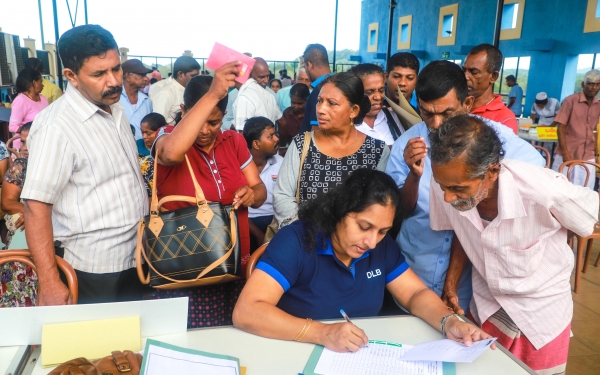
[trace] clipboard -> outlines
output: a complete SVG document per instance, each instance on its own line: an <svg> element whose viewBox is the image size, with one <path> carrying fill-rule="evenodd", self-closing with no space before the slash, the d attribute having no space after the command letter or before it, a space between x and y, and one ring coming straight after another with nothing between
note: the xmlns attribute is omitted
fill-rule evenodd
<svg viewBox="0 0 600 375"><path fill-rule="evenodd" d="M150 347L151 345L155 347L167 349L176 352L190 354L195 356L209 358L225 360L236 364L236 372L241 375L246 375L246 368L240 365L239 359L231 356L212 353L176 346L163 342L151 339L147 339L144 352L142 363L140 367L140 375L145 375L147 372L150 359L149 360Z"/></svg>
<svg viewBox="0 0 600 375"><path fill-rule="evenodd" d="M303 371L303 375L324 375L315 372L315 369L323 351L324 347L320 345L315 345L313 350ZM443 375L456 375L456 363L442 362L443 370Z"/></svg>

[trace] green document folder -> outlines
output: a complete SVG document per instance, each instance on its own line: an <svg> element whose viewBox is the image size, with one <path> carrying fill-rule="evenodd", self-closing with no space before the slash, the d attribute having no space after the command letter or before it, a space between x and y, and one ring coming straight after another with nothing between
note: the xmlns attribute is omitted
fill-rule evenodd
<svg viewBox="0 0 600 375"><path fill-rule="evenodd" d="M315 345L315 346L304 369L303 375L322 375L315 372L315 369L323 351L324 347L319 345ZM456 375L456 368L455 363L442 362L443 366L443 375Z"/></svg>

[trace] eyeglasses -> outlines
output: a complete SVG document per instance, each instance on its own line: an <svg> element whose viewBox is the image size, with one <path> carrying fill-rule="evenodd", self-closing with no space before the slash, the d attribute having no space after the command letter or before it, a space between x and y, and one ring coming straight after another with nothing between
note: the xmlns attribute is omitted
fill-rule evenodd
<svg viewBox="0 0 600 375"><path fill-rule="evenodd" d="M600 82L594 82L586 81L585 84L586 86L591 87L599 87L600 89Z"/></svg>

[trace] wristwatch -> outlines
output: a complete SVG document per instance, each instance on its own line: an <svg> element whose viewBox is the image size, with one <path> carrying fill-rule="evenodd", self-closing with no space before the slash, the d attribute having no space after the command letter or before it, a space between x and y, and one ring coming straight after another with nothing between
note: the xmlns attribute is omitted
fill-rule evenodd
<svg viewBox="0 0 600 375"><path fill-rule="evenodd" d="M466 322L465 321L459 314L453 313L448 315L447 315L442 318L440 327L443 336L446 337L446 333L445 326L447 319L454 316L455 317L460 321L462 322Z"/></svg>

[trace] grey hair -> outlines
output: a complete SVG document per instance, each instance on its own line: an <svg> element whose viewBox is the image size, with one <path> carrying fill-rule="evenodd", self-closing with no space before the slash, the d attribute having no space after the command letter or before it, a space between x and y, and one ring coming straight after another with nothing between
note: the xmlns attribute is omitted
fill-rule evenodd
<svg viewBox="0 0 600 375"><path fill-rule="evenodd" d="M480 118L468 115L459 115L449 119L436 130L428 134L431 145L431 163L437 165L445 165L457 158L462 157L467 167L469 178L473 179L482 178L488 170L491 165L499 164L505 154L502 143L494 129L489 126Z"/></svg>
<svg viewBox="0 0 600 375"><path fill-rule="evenodd" d="M600 79L600 71L596 69L593 69L589 71L584 75L583 82L594 81Z"/></svg>

